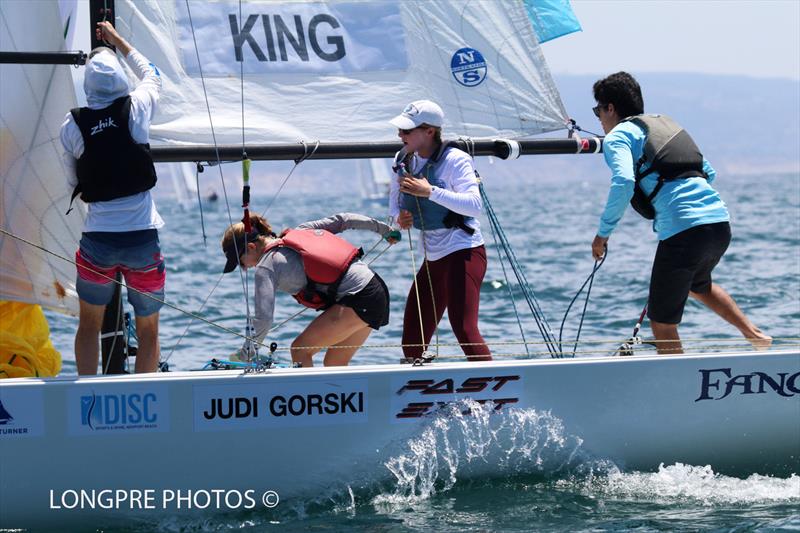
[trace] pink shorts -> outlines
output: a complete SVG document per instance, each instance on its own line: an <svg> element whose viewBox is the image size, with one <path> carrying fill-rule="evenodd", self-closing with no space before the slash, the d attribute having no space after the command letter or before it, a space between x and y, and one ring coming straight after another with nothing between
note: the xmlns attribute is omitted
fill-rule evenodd
<svg viewBox="0 0 800 533"><path fill-rule="evenodd" d="M133 307L136 316L146 316L156 312L163 306L165 281L166 276L164 259L160 249L157 230L145 230L141 231L113 233L103 232L83 233L80 243L80 249L75 253L78 273L76 286L79 297L90 304L105 305L111 301L115 287L114 283L117 273L121 273L128 288L128 301Z"/></svg>

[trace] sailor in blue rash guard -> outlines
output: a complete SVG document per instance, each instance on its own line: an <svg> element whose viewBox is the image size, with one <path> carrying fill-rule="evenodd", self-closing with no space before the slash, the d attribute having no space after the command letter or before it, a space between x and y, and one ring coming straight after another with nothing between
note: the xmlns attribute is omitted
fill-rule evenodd
<svg viewBox="0 0 800 533"><path fill-rule="evenodd" d="M661 115L645 115L640 86L630 74L620 71L594 83L594 97L598 104L593 110L600 121L606 136L603 145L605 160L612 173L609 194L592 247L593 257L598 260L604 256L607 242L630 202L641 215L653 219L653 229L660 240L652 268L648 304L648 316L660 354L683 354L678 329L689 294L697 299L739 330L758 349L766 349L773 341L747 318L730 295L711 280L711 272L727 249L731 237L728 210L712 184L717 174L686 132L668 117Z"/></svg>

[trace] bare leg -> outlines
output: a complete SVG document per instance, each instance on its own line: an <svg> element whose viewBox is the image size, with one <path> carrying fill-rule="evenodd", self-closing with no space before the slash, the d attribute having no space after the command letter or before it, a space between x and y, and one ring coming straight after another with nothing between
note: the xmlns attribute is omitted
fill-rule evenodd
<svg viewBox="0 0 800 533"><path fill-rule="evenodd" d="M347 366L355 353L363 344L369 336L372 330L369 326L365 326L342 341L331 347L327 350L324 360L324 366Z"/></svg>
<svg viewBox="0 0 800 533"><path fill-rule="evenodd" d="M772 344L772 337L765 334L746 317L734 300L723 288L716 284L712 283L710 291L704 294L690 292L690 295L704 304L729 323L738 329L747 340L758 350L765 350Z"/></svg>
<svg viewBox="0 0 800 533"><path fill-rule="evenodd" d="M79 300L79 324L75 339L74 347L77 371L79 375L97 375L99 355L99 334L101 330L104 312L106 306L90 304L83 300Z"/></svg>
<svg viewBox="0 0 800 533"><path fill-rule="evenodd" d="M319 315L293 342L291 349L291 354L293 362L300 362L303 367L313 367L312 356L325 346L331 346L341 343L357 332L362 330L366 325L351 308L336 304ZM326 365L329 359L326 357Z"/></svg>
<svg viewBox="0 0 800 533"><path fill-rule="evenodd" d="M159 313L157 312L150 315L143 317L136 316L137 337L139 342L136 356L135 371L137 373L155 372L158 367L158 363L160 355L160 348L158 336Z"/></svg>
<svg viewBox="0 0 800 533"><path fill-rule="evenodd" d="M683 354L682 346L678 332L678 325L658 322L650 320L651 328L657 343L657 350L660 355L670 355Z"/></svg>

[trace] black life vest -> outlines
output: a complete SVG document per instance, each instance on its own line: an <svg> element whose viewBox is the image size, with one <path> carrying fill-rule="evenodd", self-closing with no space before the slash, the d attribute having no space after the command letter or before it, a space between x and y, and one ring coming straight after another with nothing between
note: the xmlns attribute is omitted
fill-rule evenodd
<svg viewBox="0 0 800 533"><path fill-rule="evenodd" d="M651 220L655 218L655 211L652 204L653 199L667 181L697 177L708 178L703 169L703 155L689 134L683 128L670 118L664 115L647 115L643 114L626 118L623 122L630 121L641 127L645 132L646 140L642 156L635 164L634 171L635 183L633 196L630 202L633 208L643 217ZM643 178L654 172L658 172L658 182L652 192L648 195L641 189L640 182ZM649 162L651 166L642 173L642 167Z"/></svg>
<svg viewBox="0 0 800 533"><path fill-rule="evenodd" d="M400 193L400 207L411 212L413 217L413 227L422 230L428 230L457 227L472 236L475 230L466 223L472 217L466 217L434 202L428 198L416 197L410 194ZM454 141L447 141L441 144L425 165L422 172L415 177L425 177L431 185L442 187L443 183L438 176L440 167L444 160L445 153L452 148L458 148L458 144ZM410 173L410 163L413 153L409 154L403 149L396 154L393 169L399 177Z"/></svg>
<svg viewBox="0 0 800 533"><path fill-rule="evenodd" d="M146 191L154 187L157 179L149 145L137 143L132 137L129 130L129 120L131 101L130 96L123 96L113 101L111 105L101 109L92 109L85 107L72 109L71 113L81 132L84 144L84 150L77 162L78 185L74 189L70 203L79 195L83 201L87 203L117 199Z"/></svg>
<svg viewBox="0 0 800 533"><path fill-rule="evenodd" d="M263 252L279 247L287 247L300 254L308 284L299 292L293 296L300 304L313 309L326 309L335 303L339 285L350 266L363 255L363 251L341 238L325 230L317 229L290 229L283 233L280 238L270 241ZM322 290L319 285L326 285L328 290Z"/></svg>

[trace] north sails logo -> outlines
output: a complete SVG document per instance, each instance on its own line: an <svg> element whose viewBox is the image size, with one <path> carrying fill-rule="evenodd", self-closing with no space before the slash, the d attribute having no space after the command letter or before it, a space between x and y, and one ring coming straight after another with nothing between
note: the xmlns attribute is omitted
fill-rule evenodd
<svg viewBox="0 0 800 533"><path fill-rule="evenodd" d="M466 87L473 87L481 84L487 76L488 67L484 58L478 50L466 47L458 50L454 53L451 59L451 72L458 83Z"/></svg>
<svg viewBox="0 0 800 533"><path fill-rule="evenodd" d="M105 119L101 119L95 127L94 125L91 129L90 135L93 136L96 134L100 133L106 128L112 127L117 128L117 124L112 120L114 119L110 117Z"/></svg>

